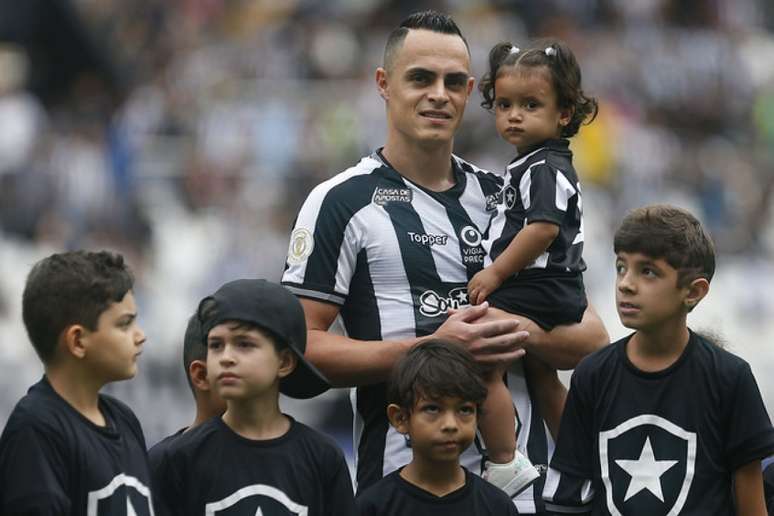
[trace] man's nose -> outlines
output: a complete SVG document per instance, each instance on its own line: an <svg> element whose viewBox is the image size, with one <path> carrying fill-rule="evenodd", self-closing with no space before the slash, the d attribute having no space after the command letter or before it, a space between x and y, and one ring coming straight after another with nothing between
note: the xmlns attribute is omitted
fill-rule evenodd
<svg viewBox="0 0 774 516"><path fill-rule="evenodd" d="M444 102L448 101L448 92L445 83L442 79L438 79L431 85L430 90L428 97L431 101L436 102Z"/></svg>

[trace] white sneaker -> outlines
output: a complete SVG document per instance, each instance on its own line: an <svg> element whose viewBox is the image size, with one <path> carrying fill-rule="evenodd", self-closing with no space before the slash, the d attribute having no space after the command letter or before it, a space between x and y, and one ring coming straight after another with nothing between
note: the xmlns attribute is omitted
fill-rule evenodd
<svg viewBox="0 0 774 516"><path fill-rule="evenodd" d="M521 492L533 483L539 478L540 474L527 457L517 450L511 462L504 464L494 463L490 461L486 461L484 471L482 477L489 482L502 490L511 497L516 495Z"/></svg>

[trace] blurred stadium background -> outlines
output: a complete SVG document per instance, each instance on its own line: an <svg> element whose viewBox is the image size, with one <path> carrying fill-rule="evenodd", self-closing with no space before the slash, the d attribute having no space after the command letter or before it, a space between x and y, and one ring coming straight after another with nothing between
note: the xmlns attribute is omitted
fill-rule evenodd
<svg viewBox="0 0 774 516"><path fill-rule="evenodd" d="M692 328L714 332L752 365L771 415L774 408L774 171L774 3L768 0L447 0L410 2L403 0L0 0L0 337L0 425L4 425L11 408L42 372L21 324L20 299L26 273L35 261L53 252L78 248L107 248L125 253L136 274L140 319L148 337L137 379L107 388L135 408L150 444L190 422L193 408L181 365L180 348L187 318L199 300L225 281L239 277L280 278L292 218L309 190L384 142L383 104L372 81L388 31L412 10L434 8L452 13L470 42L476 78L483 73L488 49L499 40L521 41L550 34L568 41L583 68L585 89L601 101L600 117L572 140L585 195L587 291L614 339L627 334L615 317L611 233L627 209L655 201L678 204L696 213L713 233L719 253L719 268L708 299L689 317ZM512 150L496 138L492 116L479 107L476 92L455 145L458 155L493 170L502 170ZM335 435L349 449L350 419L346 391L334 391L309 402L284 401L286 411Z"/></svg>

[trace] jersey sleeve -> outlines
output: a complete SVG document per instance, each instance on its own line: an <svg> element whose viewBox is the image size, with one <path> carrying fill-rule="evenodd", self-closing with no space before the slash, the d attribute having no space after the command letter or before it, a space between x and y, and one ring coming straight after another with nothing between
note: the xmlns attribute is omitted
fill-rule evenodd
<svg viewBox="0 0 774 516"><path fill-rule="evenodd" d="M2 485L0 492L0 514L51 516L71 513L71 501L67 491L67 468L68 460L61 447L53 440L56 436L47 436L43 430L36 428L23 428L4 439L0 451L0 481Z"/></svg>
<svg viewBox="0 0 774 516"><path fill-rule="evenodd" d="M729 423L726 451L726 460L730 471L734 471L751 461L761 459L774 453L774 430L764 404L758 387L749 365L745 362L739 372L733 396L730 400L731 411L728 419Z"/></svg>
<svg viewBox="0 0 774 516"><path fill-rule="evenodd" d="M577 184L570 180L565 173L544 162L531 167L522 175L519 181L518 189L521 196L526 215L526 223L541 222L548 222L561 226L570 203L571 199L578 196Z"/></svg>
<svg viewBox="0 0 774 516"><path fill-rule="evenodd" d="M343 305L349 292L350 284L361 248L360 233L357 228L356 213L371 202L367 177L361 176L336 183L329 180L313 189L300 210L291 233L285 269L281 283L297 295L336 304Z"/></svg>
<svg viewBox="0 0 774 516"><path fill-rule="evenodd" d="M543 498L545 502L546 510L549 514L585 514L591 512L591 503L594 495L591 480L579 477L569 473L564 473L553 468L549 468L546 475L546 481L544 485Z"/></svg>
<svg viewBox="0 0 774 516"><path fill-rule="evenodd" d="M543 492L543 497L547 505L553 507L554 512L559 514L585 512L589 511L594 492L591 486L594 460L593 454L594 442L589 399L586 389L589 377L580 365L573 375L564 411L561 420L559 433Z"/></svg>

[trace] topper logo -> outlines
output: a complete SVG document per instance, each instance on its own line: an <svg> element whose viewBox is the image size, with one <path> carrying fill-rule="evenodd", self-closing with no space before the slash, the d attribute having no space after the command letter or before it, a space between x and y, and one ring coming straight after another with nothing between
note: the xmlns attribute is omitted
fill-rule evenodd
<svg viewBox="0 0 774 516"><path fill-rule="evenodd" d="M447 244L448 236L446 235L422 234L411 232L407 232L410 241L417 244L428 246L439 245L443 246Z"/></svg>

